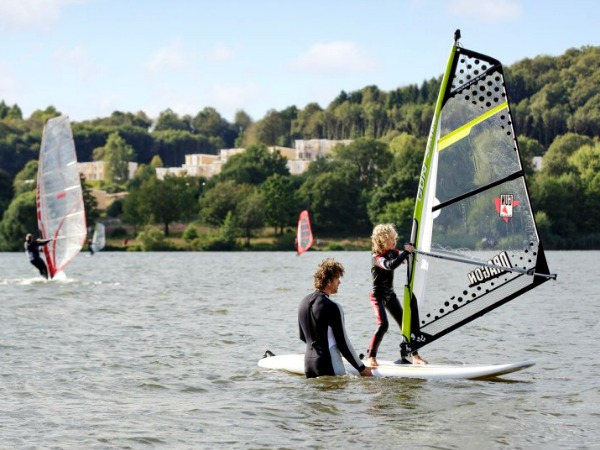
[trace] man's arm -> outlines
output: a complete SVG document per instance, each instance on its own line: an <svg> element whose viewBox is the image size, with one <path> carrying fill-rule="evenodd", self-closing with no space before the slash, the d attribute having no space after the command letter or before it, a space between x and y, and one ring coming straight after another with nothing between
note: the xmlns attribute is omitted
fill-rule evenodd
<svg viewBox="0 0 600 450"><path fill-rule="evenodd" d="M334 302L332 302L331 311L331 320L330 324L336 341L337 346L343 356L358 372L363 372L365 370L365 366L360 359L350 341L346 333L343 316L343 313L340 307Z"/></svg>

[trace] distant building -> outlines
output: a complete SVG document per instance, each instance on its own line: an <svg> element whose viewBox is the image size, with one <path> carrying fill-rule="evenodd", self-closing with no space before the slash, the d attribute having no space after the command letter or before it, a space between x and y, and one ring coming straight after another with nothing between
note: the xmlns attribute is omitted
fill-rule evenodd
<svg viewBox="0 0 600 450"><path fill-rule="evenodd" d="M179 176L183 176L188 175L188 171L183 167L168 167L166 168L156 168L155 171L158 179L162 180L168 175Z"/></svg>
<svg viewBox="0 0 600 450"><path fill-rule="evenodd" d="M83 174L86 180L91 181L101 181L106 179L107 164L106 161L93 161L91 162L81 162L77 163L79 173ZM132 162L128 162L128 180L133 178L138 167L138 163Z"/></svg>
<svg viewBox="0 0 600 450"><path fill-rule="evenodd" d="M300 174L306 171L311 162L320 157L325 157L329 155L331 149L338 144L349 144L353 140L341 140L313 139L311 140L295 140L295 148L276 146L270 146L267 148L270 153L278 152L288 160L286 165L291 174L296 175ZM185 155L185 163L180 167L156 168L156 174L159 179L163 179L167 174L181 176L185 175L209 178L220 173L222 167L231 156L244 152L246 148L232 148L230 149L221 149L218 155L204 154L191 154Z"/></svg>
<svg viewBox="0 0 600 450"><path fill-rule="evenodd" d="M326 157L334 146L338 144L344 144L346 145L352 142L352 140L339 140L317 139L311 139L309 140L296 140L295 142L296 158L302 160L308 160L313 161L320 157Z"/></svg>
<svg viewBox="0 0 600 450"><path fill-rule="evenodd" d="M291 175L298 175L303 173L307 170L309 166L312 161L306 160L295 159L287 161L286 165Z"/></svg>

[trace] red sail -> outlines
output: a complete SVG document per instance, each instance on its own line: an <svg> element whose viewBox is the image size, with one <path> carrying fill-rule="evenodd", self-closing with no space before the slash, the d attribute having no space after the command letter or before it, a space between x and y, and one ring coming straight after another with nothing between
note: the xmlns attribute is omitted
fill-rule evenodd
<svg viewBox="0 0 600 450"><path fill-rule="evenodd" d="M303 210L300 214L298 221L297 235L296 242L297 249L298 255L300 255L308 250L311 246L313 242L313 237L309 217L308 210Z"/></svg>

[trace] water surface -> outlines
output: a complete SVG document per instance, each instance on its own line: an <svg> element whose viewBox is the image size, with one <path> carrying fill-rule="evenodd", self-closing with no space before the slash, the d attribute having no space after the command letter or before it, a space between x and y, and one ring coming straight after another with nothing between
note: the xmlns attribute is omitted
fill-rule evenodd
<svg viewBox="0 0 600 450"><path fill-rule="evenodd" d="M313 380L257 367L257 361L268 348L276 353L298 353L304 350L297 336L296 309L302 297L312 290L312 275L319 260L334 255L347 269L337 299L344 307L350 337L358 351L364 352L376 325L368 301L370 260L367 252L309 252L297 258L293 252L258 253L98 253L92 257L82 253L68 267L65 279L45 282L21 253L0 253L0 448L102 449L107 448L238 448L341 449L356 448L483 449L594 448L599 441L600 357L595 350L600 335L599 316L600 252L548 252L549 266L559 277L422 349L423 356L435 363L497 363L521 360L536 360L536 366L492 381L449 380L439 381L345 377ZM381 359L397 357L400 332L392 325L380 348Z"/></svg>

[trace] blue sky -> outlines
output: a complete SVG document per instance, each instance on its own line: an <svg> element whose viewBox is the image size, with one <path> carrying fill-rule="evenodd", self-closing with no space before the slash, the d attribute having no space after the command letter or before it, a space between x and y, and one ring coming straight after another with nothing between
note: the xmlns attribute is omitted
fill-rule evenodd
<svg viewBox="0 0 600 450"><path fill-rule="evenodd" d="M110 115L113 111L134 112L143 110L153 119L168 107L179 114L194 115L209 105L231 122L237 110L244 110L257 121L271 109L281 110L292 105L302 108L315 101L325 108L342 90L351 92L373 84L386 91L442 75L456 28L462 29L462 46L499 58L505 65L540 55L559 56L567 49L600 44L600 0L181 0L0 0L0 38L3 42L0 63L0 100L20 106L26 118L34 111L52 105L76 122Z"/></svg>

